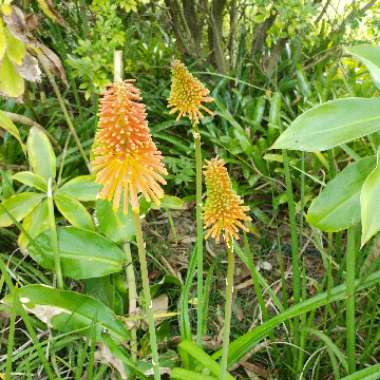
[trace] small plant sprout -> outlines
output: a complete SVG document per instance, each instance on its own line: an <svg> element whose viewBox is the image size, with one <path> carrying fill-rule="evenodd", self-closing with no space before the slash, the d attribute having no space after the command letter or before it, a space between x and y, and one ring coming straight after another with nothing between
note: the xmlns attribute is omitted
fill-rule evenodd
<svg viewBox="0 0 380 380"><path fill-rule="evenodd" d="M234 240L239 239L239 230L248 231L245 223L250 221L251 219L247 214L249 207L243 205L243 200L234 191L224 162L222 159L214 158L206 163L204 174L206 179L207 199L204 208L203 215L206 232L206 238L211 237L217 241L222 238L226 244L227 254L226 300L225 309L223 344L223 348L221 362L220 380L225 380L227 377L227 371L228 351L230 336L230 329L232 309L233 281L234 273L234 255L233 248Z"/></svg>
<svg viewBox="0 0 380 380"><path fill-rule="evenodd" d="M187 117L191 120L195 149L196 173L196 244L197 266L197 296L198 300L197 315L197 343L201 344L204 330L203 311L203 237L202 214L202 163L201 138L199 128L199 120L203 117L202 110L211 115L213 113L203 104L212 102L213 100L209 95L209 90L196 78L191 74L183 63L176 59L172 63L172 79L170 96L168 100L168 106L171 110L170 113L178 113L177 120L183 117Z"/></svg>
<svg viewBox="0 0 380 380"><path fill-rule="evenodd" d="M112 84L105 92L101 100L99 118L99 128L96 135L93 150L93 167L96 174L96 182L104 186L99 194L100 198L112 201L113 207L116 211L123 203L124 213L128 213L129 203L132 207L132 215L135 228L142 280L146 315L148 322L152 355L152 363L155 380L160 379L160 372L157 343L148 274L145 246L141 226L138 196L141 192L147 200L159 205L160 201L164 194L161 184L166 183L163 177L167 172L163 162L161 153L156 147L152 139L147 123L145 107L141 102L140 91L133 85L133 81L127 80Z"/></svg>

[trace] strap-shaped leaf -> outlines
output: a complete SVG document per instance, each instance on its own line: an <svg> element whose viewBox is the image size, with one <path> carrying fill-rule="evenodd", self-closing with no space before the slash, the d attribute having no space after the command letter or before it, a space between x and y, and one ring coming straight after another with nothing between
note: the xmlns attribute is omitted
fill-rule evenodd
<svg viewBox="0 0 380 380"><path fill-rule="evenodd" d="M75 279L82 279L100 277L113 273L121 271L125 262L125 256L122 250L114 243L100 235L94 232L73 227L60 227L57 229L58 239L58 246L62 268L63 275ZM54 260L53 251L51 245L50 235L48 231L41 234L34 240L34 244L29 244L27 249L30 256L42 266L47 269L54 270Z"/></svg>
<svg viewBox="0 0 380 380"><path fill-rule="evenodd" d="M378 89L380 86L380 46L372 46L368 44L361 44L363 45L351 46L345 48L346 52L350 54L359 59L362 63L366 65L366 66L370 72L374 82Z"/></svg>
<svg viewBox="0 0 380 380"><path fill-rule="evenodd" d="M379 211L380 199L380 169L379 154L378 156L377 165L365 180L362 188L360 197L361 209L362 230L362 234L361 241L362 245L366 244L376 233L380 231L380 215Z"/></svg>
<svg viewBox="0 0 380 380"><path fill-rule="evenodd" d="M56 174L56 157L54 153L53 149L45 133L36 127L32 127L29 134L27 142L27 146L29 159L33 172L43 177L47 182L50 178L54 179Z"/></svg>
<svg viewBox="0 0 380 380"><path fill-rule="evenodd" d="M327 185L320 194L313 202L308 210L307 219L309 223L323 231L332 232L339 231L350 227L360 222L360 193L364 182L366 178L376 165L376 157L372 156L360 160L349 165L332 180Z"/></svg>
<svg viewBox="0 0 380 380"><path fill-rule="evenodd" d="M96 229L95 228L92 219L90 215L86 209L79 201L64 194L60 193L61 194L55 194L54 197L55 204L63 216L75 227L92 230Z"/></svg>
<svg viewBox="0 0 380 380"><path fill-rule="evenodd" d="M307 111L295 119L287 129L280 136L274 144L272 149L286 149L306 151L312 152L317 151L323 151L371 134L380 130L380 98L347 98L331 101L317 106Z"/></svg>
<svg viewBox="0 0 380 380"><path fill-rule="evenodd" d="M12 219L8 214L8 212L19 222L31 212L40 202L43 198L45 194L41 194L30 192L25 192L16 194L5 200L0 206L0 227L6 227L10 226L14 223Z"/></svg>
<svg viewBox="0 0 380 380"><path fill-rule="evenodd" d="M24 308L49 326L63 332L68 332L81 329L81 335L91 335L95 327L97 341L101 341L102 334L109 334L119 342L123 342L129 339L129 333L124 324L117 320L116 316L112 310L99 301L91 297L72 291L56 289L45 285L28 285L17 290L17 295ZM3 301L11 305L13 295L8 295Z"/></svg>

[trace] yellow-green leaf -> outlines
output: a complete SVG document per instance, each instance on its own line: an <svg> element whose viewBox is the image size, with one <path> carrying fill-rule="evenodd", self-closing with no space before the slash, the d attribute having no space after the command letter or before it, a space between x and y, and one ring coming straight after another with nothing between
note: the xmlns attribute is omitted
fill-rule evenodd
<svg viewBox="0 0 380 380"><path fill-rule="evenodd" d="M24 150L24 145L21 139L18 128L15 125L11 119L2 111L0 111L0 127L4 129L19 141Z"/></svg>
<svg viewBox="0 0 380 380"><path fill-rule="evenodd" d="M87 211L85 207L77 200L66 195L57 193L54 197L55 203L58 209L65 218L74 226L80 228L94 230L94 225L90 215Z"/></svg>
<svg viewBox="0 0 380 380"><path fill-rule="evenodd" d="M360 197L361 209L362 233L361 241L362 245L366 244L376 233L380 231L380 216L379 212L380 196L380 169L379 154L378 156L377 165L373 170L368 176L365 181L362 188Z"/></svg>
<svg viewBox="0 0 380 380"><path fill-rule="evenodd" d="M0 61L2 60L5 54L7 47L7 41L5 35L5 27L2 20L0 18Z"/></svg>
<svg viewBox="0 0 380 380"><path fill-rule="evenodd" d="M5 55L1 63L0 70L0 92L2 92L6 95L10 97L14 97L16 98L21 96L24 92L24 80L18 73L7 55Z"/></svg>
<svg viewBox="0 0 380 380"><path fill-rule="evenodd" d="M16 180L22 183L27 186L35 188L43 192L47 192L47 181L42 177L41 176L29 171L24 171L22 172L17 173L12 177Z"/></svg>
<svg viewBox="0 0 380 380"><path fill-rule="evenodd" d="M45 133L40 130L40 129L33 127L30 131L27 142L27 147L29 159L33 172L43 177L47 181L51 178L55 179L56 171L56 157L54 153L53 149Z"/></svg>
<svg viewBox="0 0 380 380"><path fill-rule="evenodd" d="M19 222L29 214L40 202L45 195L31 192L24 192L22 193L16 194L7 199L0 204L0 227L6 227L10 226L14 223L12 219L8 214L9 213Z"/></svg>
<svg viewBox="0 0 380 380"><path fill-rule="evenodd" d="M48 208L48 204L45 198L31 213L24 218L22 226L27 233L29 237L34 238L43 232L49 229ZM28 236L22 232L19 236L18 240L18 244L20 248L24 253L29 242Z"/></svg>
<svg viewBox="0 0 380 380"><path fill-rule="evenodd" d="M8 30L9 29L5 29L5 34L7 41L7 53L8 57L11 61L13 63L17 65L21 65L24 59L26 52L26 48L23 42L17 38L12 35Z"/></svg>

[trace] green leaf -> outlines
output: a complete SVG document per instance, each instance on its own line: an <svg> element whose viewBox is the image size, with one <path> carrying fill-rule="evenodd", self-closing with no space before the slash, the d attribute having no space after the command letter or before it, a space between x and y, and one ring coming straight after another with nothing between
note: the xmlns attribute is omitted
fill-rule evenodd
<svg viewBox="0 0 380 380"><path fill-rule="evenodd" d="M2 19L0 19L0 61L2 60L4 56L7 49L7 41L5 35L5 27L3 23Z"/></svg>
<svg viewBox="0 0 380 380"><path fill-rule="evenodd" d="M171 377L172 379L191 380L216 380L217 378L198 373L180 368L174 368L171 372Z"/></svg>
<svg viewBox="0 0 380 380"><path fill-rule="evenodd" d="M134 225L132 220L131 211L126 216L123 211L123 207L120 207L118 211L115 212L113 211L111 202L104 200L98 200L96 203L96 210L95 214L98 222L98 228L100 232L110 238L113 242L119 243L132 240L135 234L135 230Z"/></svg>
<svg viewBox="0 0 380 380"><path fill-rule="evenodd" d="M21 65L24 59L26 52L26 48L23 42L17 38L12 35L8 30L9 29L5 29L5 33L7 41L7 54L9 58L12 63L17 65Z"/></svg>
<svg viewBox="0 0 380 380"><path fill-rule="evenodd" d="M332 232L339 231L350 227L360 222L360 194L362 186L366 178L376 165L376 158L372 156L360 160L349 165L331 181L327 185L320 194L313 202L308 210L307 219L309 223L323 231Z"/></svg>
<svg viewBox="0 0 380 380"><path fill-rule="evenodd" d="M342 300L344 300L347 295L345 283L332 289L328 292L321 293L289 308L283 312L276 315L269 320L256 327L252 330L241 336L231 343L229 347L229 356L228 365L231 367L247 354L276 327L280 325L291 318L298 317L306 313L316 309L322 306ZM355 283L355 290L360 291L376 285L380 282L380 271L377 271L363 279L361 281L357 280ZM221 356L220 350L211 356L215 360Z"/></svg>
<svg viewBox="0 0 380 380"><path fill-rule="evenodd" d="M121 343L129 339L129 333L122 322L118 321L116 315L106 306L100 302L90 297L73 291L56 289L45 285L30 285L17 289L17 295L24 308L49 326L61 332L69 332L81 329L81 335L87 336L91 336L95 327L96 337L97 341L102 341L102 334L108 334ZM12 304L12 299L13 295L7 295L3 301L8 304Z"/></svg>
<svg viewBox="0 0 380 380"><path fill-rule="evenodd" d="M0 227L7 227L12 225L13 221L6 211L6 210L19 222L29 214L40 202L45 195L31 192L23 192L12 196L1 203L0 208Z"/></svg>
<svg viewBox="0 0 380 380"><path fill-rule="evenodd" d="M34 238L43 232L49 229L49 222L48 215L49 217L48 208L48 204L45 198L38 206L36 206L32 212L24 218L22 226L27 233L29 237ZM22 231L18 239L18 244L21 249L24 253L29 243L29 239Z"/></svg>
<svg viewBox="0 0 380 380"><path fill-rule="evenodd" d="M361 210L362 232L361 242L362 246L368 242L376 233L380 231L380 217L379 213L380 197L380 152L377 159L377 165L365 180L361 191L360 198Z"/></svg>
<svg viewBox="0 0 380 380"><path fill-rule="evenodd" d="M358 371L341 379L342 380L373 380L380 379L380 364L376 364L364 369Z"/></svg>
<svg viewBox="0 0 380 380"><path fill-rule="evenodd" d="M4 129L14 137L18 140L24 151L24 145L21 139L20 134L18 129L10 118L2 111L0 111L0 127Z"/></svg>
<svg viewBox="0 0 380 380"><path fill-rule="evenodd" d="M201 348L193 342L189 340L185 340L180 343L178 347L182 350L188 354L210 371L214 375L219 378L220 373L221 369L220 365L214 360ZM235 380L230 374L227 374L226 379L229 380Z"/></svg>
<svg viewBox="0 0 380 380"><path fill-rule="evenodd" d="M380 89L380 46L372 46L368 44L363 44L361 45L346 47L345 49L347 53L352 55L357 58L365 65L366 65L371 74L371 75L376 86Z"/></svg>
<svg viewBox="0 0 380 380"><path fill-rule="evenodd" d="M113 273L121 271L125 261L125 257L123 251L115 244L98 234L94 232L73 227L60 227L57 229L58 239L58 247L64 276L74 279L83 279L97 277L101 277ZM44 232L35 239L35 244L29 244L28 251L32 258L45 268L50 270L54 270L54 259L49 232Z"/></svg>
<svg viewBox="0 0 380 380"><path fill-rule="evenodd" d="M295 119L287 129L286 131L282 133L272 147L272 149L289 149L313 152L314 151L323 151L373 133L380 130L380 98L345 98L331 101L315 107L307 111Z"/></svg>
<svg viewBox="0 0 380 380"><path fill-rule="evenodd" d="M60 188L57 193L63 193L67 195L80 201L95 201L98 193L101 189L103 187L95 182L95 177L91 175L85 175L83 176L78 176L67 182L62 186Z"/></svg>
<svg viewBox="0 0 380 380"><path fill-rule="evenodd" d="M18 74L13 65L9 59L7 55L5 55L0 65L0 92L2 92L9 97L13 97L17 98L23 95L24 91L24 79Z"/></svg>
<svg viewBox="0 0 380 380"><path fill-rule="evenodd" d="M163 208L161 209L177 210L181 210L185 208L186 202L182 199L178 197L170 195L164 195L164 197L160 200L160 204L161 205L157 206L154 204L151 205L152 209L158 209Z"/></svg>
<svg viewBox="0 0 380 380"><path fill-rule="evenodd" d="M38 128L32 127L29 134L27 142L27 146L29 159L33 172L43 177L48 181L50 178L54 179L56 175L56 157L54 153L53 149L45 133Z"/></svg>
<svg viewBox="0 0 380 380"><path fill-rule="evenodd" d="M35 188L43 192L47 192L47 184L46 180L42 177L32 172L28 171L24 171L14 174L13 177L14 179L22 183L27 186Z"/></svg>
<svg viewBox="0 0 380 380"><path fill-rule="evenodd" d="M92 230L96 229L95 228L92 219L90 215L84 206L77 200L61 193L56 193L54 196L55 205L56 205L58 209L65 218L67 220L75 227Z"/></svg>

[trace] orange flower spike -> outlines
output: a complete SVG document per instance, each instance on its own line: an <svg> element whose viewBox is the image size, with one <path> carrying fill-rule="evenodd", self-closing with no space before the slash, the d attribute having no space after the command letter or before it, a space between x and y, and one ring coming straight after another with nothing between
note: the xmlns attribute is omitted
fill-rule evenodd
<svg viewBox="0 0 380 380"><path fill-rule="evenodd" d="M184 116L188 116L192 123L197 123L203 117L201 110L205 111L211 115L214 114L203 104L212 102L213 100L209 95L209 90L196 78L191 74L183 63L178 60L174 60L172 63L172 77L171 92L168 101L168 107L171 108L170 113L174 113L178 112L177 120Z"/></svg>
<svg viewBox="0 0 380 380"><path fill-rule="evenodd" d="M207 230L205 238L212 237L219 242L221 234L228 244L232 239L239 240L239 229L246 231L248 230L244 223L252 219L246 214L250 208L243 205L243 200L236 194L232 188L231 182L226 168L225 163L222 159L215 158L206 162L204 174L206 179L207 197L203 212L204 224L206 230Z"/></svg>
<svg viewBox="0 0 380 380"><path fill-rule="evenodd" d="M145 106L141 102L140 91L133 85L132 80L111 84L103 95L100 103L99 124L94 143L92 165L93 169L96 174L96 183L103 185L98 198L113 201L114 210L119 209L122 198L124 205L124 212L128 213L129 201L133 209L139 210L138 194L142 193L145 198L158 204L164 193L160 185L167 184L163 176L167 174L162 158L162 154L156 147L151 137L146 118Z"/></svg>

